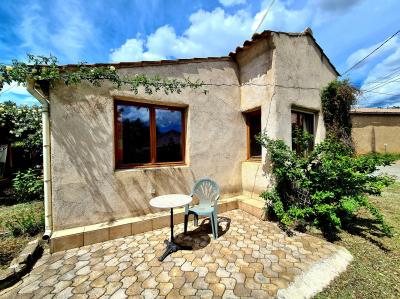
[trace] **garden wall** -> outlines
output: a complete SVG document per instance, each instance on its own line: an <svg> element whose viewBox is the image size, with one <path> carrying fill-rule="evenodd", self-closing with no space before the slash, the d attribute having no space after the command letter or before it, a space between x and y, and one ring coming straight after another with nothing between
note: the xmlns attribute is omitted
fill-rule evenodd
<svg viewBox="0 0 400 299"><path fill-rule="evenodd" d="M351 111L351 116L353 127L352 134L355 145L356 151L359 154L365 154L373 152L382 153L400 153L400 109L390 109L368 108L359 108Z"/></svg>

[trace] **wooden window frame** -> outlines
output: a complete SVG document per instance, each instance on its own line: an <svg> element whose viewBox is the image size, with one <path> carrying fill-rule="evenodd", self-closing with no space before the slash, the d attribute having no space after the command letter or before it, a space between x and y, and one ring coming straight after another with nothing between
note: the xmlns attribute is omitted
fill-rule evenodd
<svg viewBox="0 0 400 299"><path fill-rule="evenodd" d="M250 147L251 145L250 126L249 120L249 116L260 115L260 119L261 117L261 107L259 107L255 109L250 111L246 111L243 113L245 118L246 126L246 141L247 147L246 160L248 161L257 162L261 162L262 158L262 154L261 156L252 156L250 155L251 151Z"/></svg>
<svg viewBox="0 0 400 299"><path fill-rule="evenodd" d="M172 106L131 101L127 100L115 99L114 102L114 139L115 169L145 168L186 165L185 160L186 162L185 152L186 154L186 115L187 107ZM117 105L120 104L134 106L149 108L150 132L150 163L130 163L126 164L120 163L119 151L117 149L118 140L117 127L118 118L117 113ZM157 157L156 144L156 118L155 111L157 108L169 110L174 111L180 111L182 116L181 122L182 130L181 137L182 157L182 161L170 162L156 162Z"/></svg>
<svg viewBox="0 0 400 299"><path fill-rule="evenodd" d="M313 127L313 131L312 133L313 137L312 148L309 150L313 150L315 146L315 139L316 125L316 121L318 112L310 110L293 107L292 106L291 113L291 114L294 113L298 114L297 117L296 123L300 122L299 121L299 114L303 114L310 115L313 117L313 123L312 121ZM296 148L293 148L293 142L291 142L292 146L291 146L293 151L296 151L297 154L300 154L300 148L298 144L297 143ZM291 136L293 136L293 133L291 129ZM290 128L292 128L292 122L290 125Z"/></svg>

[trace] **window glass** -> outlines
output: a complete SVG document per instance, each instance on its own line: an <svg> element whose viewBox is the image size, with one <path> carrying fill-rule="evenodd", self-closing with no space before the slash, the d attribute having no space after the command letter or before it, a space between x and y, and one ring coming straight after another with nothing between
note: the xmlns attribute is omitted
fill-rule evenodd
<svg viewBox="0 0 400 299"><path fill-rule="evenodd" d="M136 103L124 101L116 101L115 110L115 155L116 167L120 168L157 165L161 163L184 163L184 145L185 127L184 123L185 119L184 110L181 108L168 107L149 104Z"/></svg>
<svg viewBox="0 0 400 299"><path fill-rule="evenodd" d="M149 108L131 105L119 104L117 106L117 134L118 138L117 143L117 149L119 152L119 163L126 164L131 164L150 163L150 115Z"/></svg>
<svg viewBox="0 0 400 299"><path fill-rule="evenodd" d="M314 135L314 114L295 111L292 111L291 114L292 139L292 149L296 151L299 155L312 150L314 145L314 140L313 136L309 136L312 138L306 141L305 137L304 132L306 132L310 135Z"/></svg>
<svg viewBox="0 0 400 299"><path fill-rule="evenodd" d="M261 158L261 154L262 148L260 144L257 141L255 137L261 133L261 110L257 110L252 112L246 113L246 119L248 130L248 147L249 157L247 158Z"/></svg>
<svg viewBox="0 0 400 299"><path fill-rule="evenodd" d="M159 108L156 108L155 112L156 122L156 142L157 162L173 162L182 161L182 112Z"/></svg>

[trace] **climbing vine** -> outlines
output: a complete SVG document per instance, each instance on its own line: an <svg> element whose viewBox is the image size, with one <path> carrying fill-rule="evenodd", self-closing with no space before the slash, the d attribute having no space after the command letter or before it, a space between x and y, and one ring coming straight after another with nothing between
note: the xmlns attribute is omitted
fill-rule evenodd
<svg viewBox="0 0 400 299"><path fill-rule="evenodd" d="M325 126L328 133L343 141L346 145L353 146L351 135L352 123L351 124L350 111L352 106L356 103L357 97L361 92L347 80L333 80L321 91L321 103Z"/></svg>
<svg viewBox="0 0 400 299"><path fill-rule="evenodd" d="M10 84L15 83L24 85L28 82L33 82L38 85L43 89L47 89L57 81L61 81L67 85L77 84L85 81L97 87L101 86L102 81L106 80L110 82L117 88L124 86L137 93L140 87L144 88L145 93L150 94L162 90L167 94L176 92L179 93L186 88L197 89L204 85L201 80L191 81L190 78L178 79L172 79L162 78L158 75L150 77L143 74L137 74L133 76L120 75L117 71L116 67L112 65L108 66L91 66L85 63L80 63L75 66L59 66L56 56L36 56L28 53L28 61L27 63L16 60L13 60L11 65L0 64L0 91L5 83Z"/></svg>

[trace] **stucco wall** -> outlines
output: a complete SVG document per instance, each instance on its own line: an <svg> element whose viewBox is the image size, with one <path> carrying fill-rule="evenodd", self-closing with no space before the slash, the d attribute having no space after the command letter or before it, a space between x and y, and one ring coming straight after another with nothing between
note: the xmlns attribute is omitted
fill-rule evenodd
<svg viewBox="0 0 400 299"><path fill-rule="evenodd" d="M55 230L80 226L148 213L154 211L148 204L150 199L154 196L171 193L189 193L194 181L206 175L216 180L224 194L241 193L241 162L246 156L245 125L240 109L240 91L238 86L207 87L209 93L205 94L200 90L186 90L180 94L166 95L162 92L147 96L142 91L137 95L127 90L116 90L108 86L93 88L88 85L83 84L75 87L58 86L51 91L52 161L53 196L53 221ZM114 170L114 142L113 99L117 96L123 96L133 100L187 106L187 166L146 169ZM142 73L181 78L185 76L210 82L226 82L238 85L236 64L228 61L213 62L121 69L120 72L129 74Z"/></svg>
<svg viewBox="0 0 400 299"><path fill-rule="evenodd" d="M352 131L352 135L357 154L364 154L373 152L384 153L386 143L386 152L391 153L400 153L400 114L351 114L353 127Z"/></svg>
<svg viewBox="0 0 400 299"><path fill-rule="evenodd" d="M149 96L142 91L136 95L128 90L117 90L107 84L99 88L94 88L86 84L70 87L60 85L52 89L50 95L51 106L52 178L53 223L56 230L87 225L155 212L149 205L150 199L158 195L173 193L189 193L194 181L205 176L215 179L220 186L223 196L242 193L256 196L271 185L270 177L266 175L265 148L262 153L262 163L246 162L246 128L243 112L261 107L261 124L271 137L285 140L289 145L291 141L291 110L294 106L316 112L316 142L324 138L325 132L320 107L319 89L337 76L309 36L292 37L274 33L270 39L258 41L255 45L236 55L236 61L225 59L210 61L178 63L126 68L117 70L122 74L132 75L138 73L174 78L189 77L194 80L199 79L207 83L222 83L217 86L205 86L208 91L205 95L202 90L185 90L180 94L165 95L162 91ZM186 166L122 170L115 170L114 159L114 123L113 100L120 97L129 100L187 107Z"/></svg>
<svg viewBox="0 0 400 299"><path fill-rule="evenodd" d="M238 63L241 88L241 111L244 112L253 110L257 108L261 108L261 125L262 129L266 128L269 121L269 106L274 89L273 46L270 40L261 40L245 51L239 53L236 58ZM264 170L264 162L242 161L242 187L245 194L255 198L263 191L272 185ZM263 156L265 156L265 150L263 149Z"/></svg>
<svg viewBox="0 0 400 299"><path fill-rule="evenodd" d="M305 35L300 37L274 33L273 40L276 49L274 52L274 70L276 87L274 98L271 104L270 125L268 129L271 136L277 138L282 139L289 145L291 145L291 130L290 121L292 108L303 109L315 112L315 142L318 143L324 139L325 135L325 129L321 109L320 90L330 82L336 78L336 74L325 58L312 40L311 36Z"/></svg>
<svg viewBox="0 0 400 299"><path fill-rule="evenodd" d="M240 72L241 83L246 85L241 87L241 107L242 111L250 110L256 107L261 107L262 130L266 130L270 137L283 140L291 147L291 109L315 113L315 142L317 143L323 140L325 136L325 129L321 110L320 91L327 83L336 78L336 74L315 44L311 37L303 35L291 36L284 34L272 33L272 40L261 40L251 48L240 53L237 58ZM265 160L267 151L263 148L262 153L262 162L258 164L251 162L242 163L243 192L256 196L263 190L270 187L273 183L266 170Z"/></svg>

